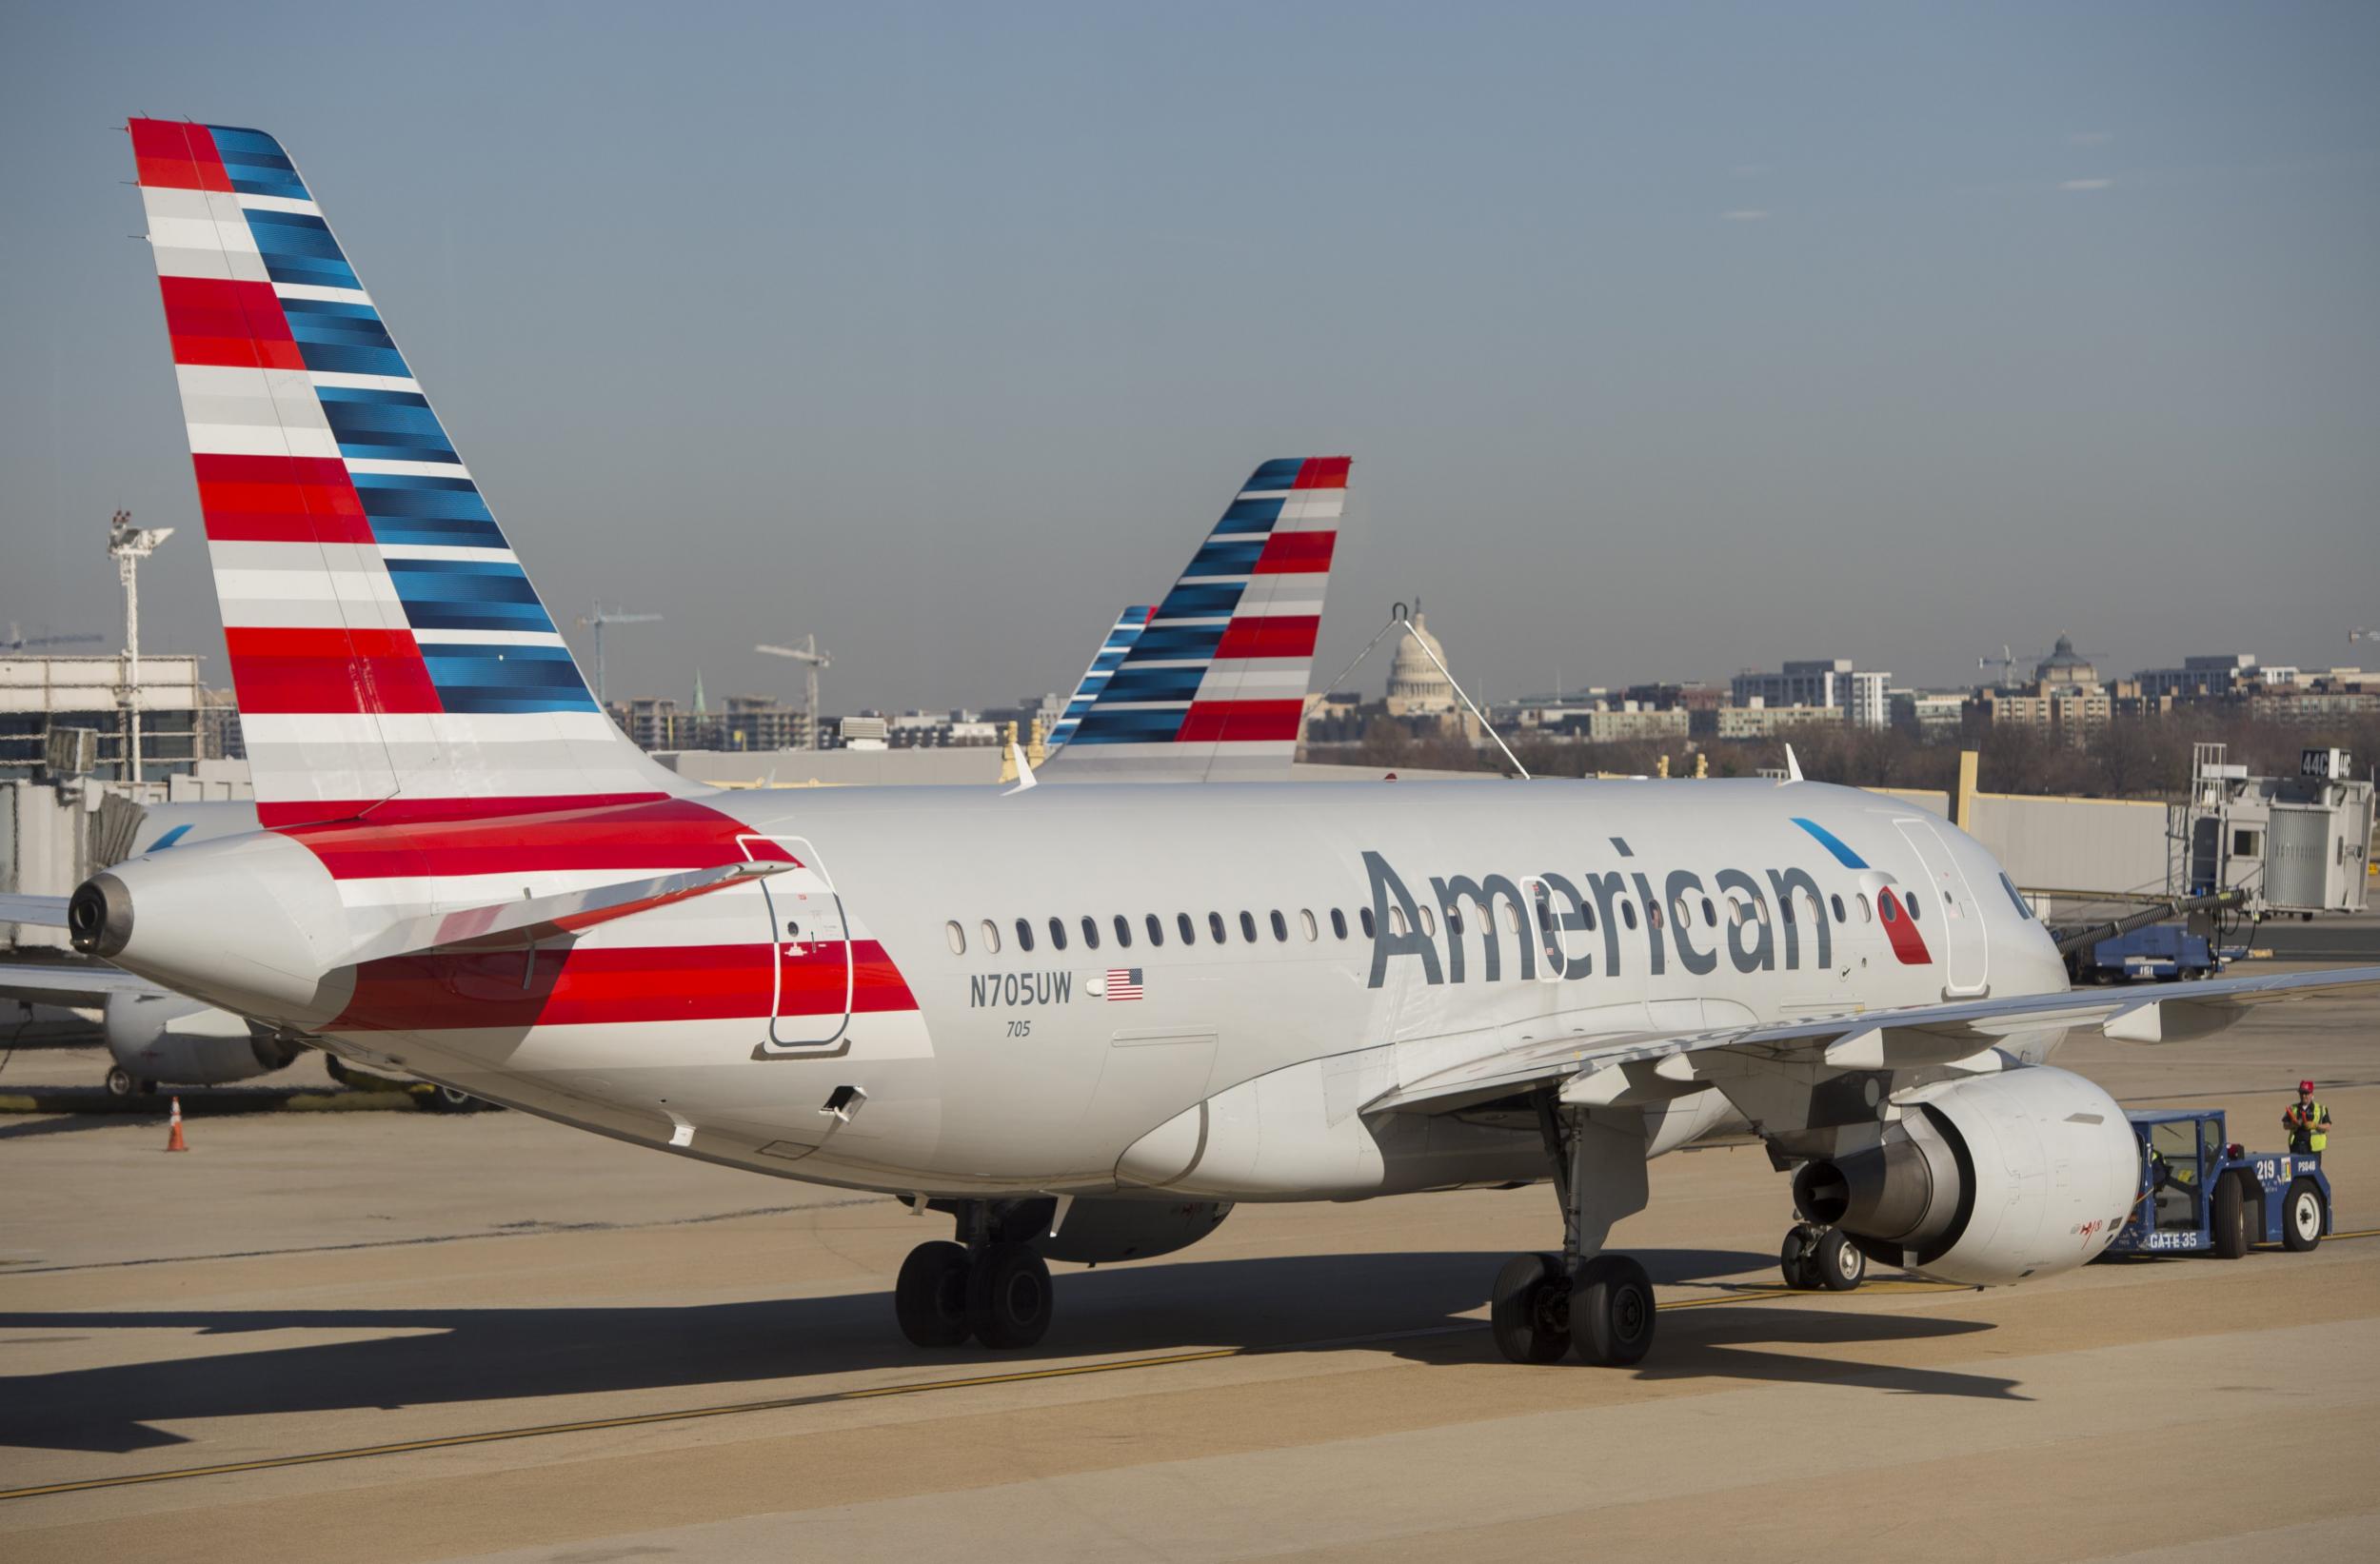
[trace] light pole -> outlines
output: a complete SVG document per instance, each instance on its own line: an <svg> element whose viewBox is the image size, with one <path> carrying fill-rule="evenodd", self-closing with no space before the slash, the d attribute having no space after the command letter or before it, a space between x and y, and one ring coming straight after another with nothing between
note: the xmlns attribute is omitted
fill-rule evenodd
<svg viewBox="0 0 2380 1564"><path fill-rule="evenodd" d="M110 522L109 554L115 559L126 598L126 665L124 690L129 730L122 773L125 780L137 783L142 778L141 696L137 597L137 568L176 529L133 527L129 510L115 510Z"/></svg>

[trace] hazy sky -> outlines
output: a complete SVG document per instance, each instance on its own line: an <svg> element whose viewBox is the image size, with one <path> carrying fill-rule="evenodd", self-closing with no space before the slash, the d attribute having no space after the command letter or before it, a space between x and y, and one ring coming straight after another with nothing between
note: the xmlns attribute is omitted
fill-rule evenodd
<svg viewBox="0 0 2380 1564"><path fill-rule="evenodd" d="M798 698L798 670L748 649L813 630L836 655L827 706L989 703L1071 683L1119 607L1161 593L1244 472L1268 456L1347 452L1358 460L1318 680L1417 591L1474 694L1696 676L1833 654L1927 683L1970 682L1980 652L2041 653L2062 629L2114 670L2240 648L2275 662L2380 663L2349 631L2380 625L2380 12L2369 5L1735 6L344 5L7 6L0 37L0 620L119 632L121 602L101 544L110 508L184 528L144 577L145 643L225 665L123 120L128 111L264 128L289 147L559 620L598 593L667 617L613 635L613 693L764 690Z"/></svg>

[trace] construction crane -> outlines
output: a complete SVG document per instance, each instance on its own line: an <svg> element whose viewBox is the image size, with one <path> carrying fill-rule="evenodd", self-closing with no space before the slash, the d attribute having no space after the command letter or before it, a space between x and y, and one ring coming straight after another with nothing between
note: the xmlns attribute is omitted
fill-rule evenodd
<svg viewBox="0 0 2380 1564"><path fill-rule="evenodd" d="M38 647L98 643L105 641L104 635L97 633L25 636L17 623L10 621L8 627L9 632L5 641L0 641L0 651L16 652Z"/></svg>
<svg viewBox="0 0 2380 1564"><path fill-rule="evenodd" d="M143 762L137 597L137 569L176 529L133 527L129 511L118 509L111 517L108 551L116 561L126 598L126 667L124 684L125 703L129 717L129 732L122 776L130 782L140 782Z"/></svg>
<svg viewBox="0 0 2380 1564"><path fill-rule="evenodd" d="M654 613L628 612L616 608L606 608L596 599L591 603L590 613L578 619L577 625L592 629L598 703L605 710L609 710L605 644L605 627L609 624L660 622L664 616Z"/></svg>
<svg viewBox="0 0 2380 1564"><path fill-rule="evenodd" d="M805 665L805 726L807 730L807 747L813 751L819 749L819 673L832 664L830 655L817 648L815 634L805 634L802 645L794 647L764 643L755 645L756 652L794 660Z"/></svg>
<svg viewBox="0 0 2380 1564"><path fill-rule="evenodd" d="M1987 670L1996 667L2000 672L1994 685L2004 688L2009 686L2016 662L2009 645L2004 644L1998 657L1982 656L1977 659L1976 664L1979 670Z"/></svg>

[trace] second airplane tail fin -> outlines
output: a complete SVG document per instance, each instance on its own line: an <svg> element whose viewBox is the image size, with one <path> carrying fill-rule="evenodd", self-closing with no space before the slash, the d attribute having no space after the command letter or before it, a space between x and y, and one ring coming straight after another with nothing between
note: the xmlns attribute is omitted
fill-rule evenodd
<svg viewBox="0 0 2380 1564"><path fill-rule="evenodd" d="M1285 780L1300 731L1324 595L1342 516L1350 462L1345 456L1266 461L1250 476L1174 586L1119 653L1114 631L1068 708L1066 743L1041 767L1044 780L1132 781Z"/></svg>

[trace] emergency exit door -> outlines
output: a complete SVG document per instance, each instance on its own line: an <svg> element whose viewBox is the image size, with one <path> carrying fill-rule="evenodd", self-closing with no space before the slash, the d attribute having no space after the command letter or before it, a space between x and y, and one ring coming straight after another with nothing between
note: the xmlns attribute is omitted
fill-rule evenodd
<svg viewBox="0 0 2380 1564"><path fill-rule="evenodd" d="M752 837L739 839L747 858L766 862L790 859L793 866L761 880L760 886L770 930L771 1003L764 1039L769 1047L805 1050L840 1042L848 1025L854 991L854 958L842 899L815 848L804 837Z"/></svg>

